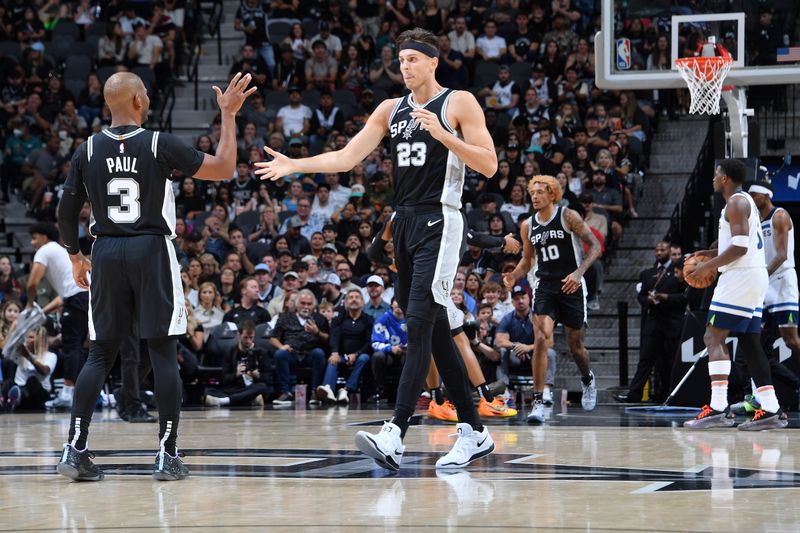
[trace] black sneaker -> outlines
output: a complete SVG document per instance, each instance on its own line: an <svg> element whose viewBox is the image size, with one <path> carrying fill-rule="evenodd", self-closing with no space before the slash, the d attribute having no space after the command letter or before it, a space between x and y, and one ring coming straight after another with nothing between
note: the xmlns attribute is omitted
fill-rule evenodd
<svg viewBox="0 0 800 533"><path fill-rule="evenodd" d="M153 423L157 421L157 418L149 414L143 407L139 407L138 409L131 414L127 416L127 421L131 423Z"/></svg>
<svg viewBox="0 0 800 533"><path fill-rule="evenodd" d="M104 474L102 470L90 460L95 456L88 449L81 452L77 450L70 444L65 444L61 458L56 468L57 473L76 481L99 481L104 478Z"/></svg>
<svg viewBox="0 0 800 533"><path fill-rule="evenodd" d="M185 479L189 475L189 470L182 462L178 454L172 456L161 450L156 457L153 473L153 478L160 481L172 481Z"/></svg>
<svg viewBox="0 0 800 533"><path fill-rule="evenodd" d="M285 392L280 394L277 398L272 401L272 405L290 405L294 403L294 396L290 393Z"/></svg>
<svg viewBox="0 0 800 533"><path fill-rule="evenodd" d="M774 413L769 412L762 409L756 409L752 419L739 425L736 429L743 431L759 431L771 429L778 429L787 427L788 423L788 416L780 409Z"/></svg>

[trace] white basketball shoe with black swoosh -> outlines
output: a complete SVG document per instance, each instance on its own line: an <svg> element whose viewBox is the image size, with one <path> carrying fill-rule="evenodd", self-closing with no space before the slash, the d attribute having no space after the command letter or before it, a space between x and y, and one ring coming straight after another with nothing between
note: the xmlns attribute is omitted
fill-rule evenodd
<svg viewBox="0 0 800 533"><path fill-rule="evenodd" d="M355 441L356 445L361 452L370 457L380 466L387 469L395 472L399 471L400 463L404 449L401 437L402 431L398 426L390 422L385 422L379 434L373 434L363 431L356 432Z"/></svg>
<svg viewBox="0 0 800 533"><path fill-rule="evenodd" d="M452 449L445 455L436 461L436 468L445 469L456 469L466 467L469 463L487 455L493 451L495 446L486 426L480 432L473 429L472 426L466 423L459 423L457 426L457 439Z"/></svg>

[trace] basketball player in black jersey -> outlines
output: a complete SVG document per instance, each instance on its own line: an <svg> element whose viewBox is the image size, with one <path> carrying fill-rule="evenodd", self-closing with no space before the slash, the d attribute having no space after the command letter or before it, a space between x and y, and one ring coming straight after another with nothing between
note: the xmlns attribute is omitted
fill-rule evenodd
<svg viewBox="0 0 800 533"><path fill-rule="evenodd" d="M236 114L245 100L256 88L246 89L251 77L236 74L224 93L214 86L222 118L221 138L215 155L208 155L186 146L175 135L142 129L148 113L149 99L141 79L133 73L115 73L104 84L104 97L112 114L112 126L92 136L75 151L58 212L59 227L64 245L69 252L77 285L90 290L90 352L76 383L69 435L56 471L74 480L98 481L105 475L92 461L87 446L88 430L96 400L117 356L121 342L137 327L139 338L147 339L154 373L159 416L159 447L153 473L157 480L183 479L189 471L178 458L176 444L182 389L176 357L178 336L186 332L186 313L178 263L171 239L175 238L175 206L170 177L174 168L186 175L208 180L227 180L233 175L236 159ZM93 215L89 229L95 237L91 261L80 252L77 233L79 213L86 199L90 201Z"/></svg>
<svg viewBox="0 0 800 533"><path fill-rule="evenodd" d="M510 290L519 278L526 275L535 266L534 300L532 314L534 329L534 355L532 361L534 385L534 404L527 421L531 423L544 423L545 417L542 396L547 365L547 349L550 345L556 321L565 326L568 348L581 373L583 390L582 405L586 411L593 410L596 404L596 386L584 340L583 327L586 321L586 289L583 275L592 263L600 256L601 250L599 242L577 212L559 205L563 191L553 176L534 176L528 184L535 215L521 224L523 247L522 259L514 271L503 275L506 287ZM589 245L588 253L583 257L583 243Z"/></svg>
<svg viewBox="0 0 800 533"><path fill-rule="evenodd" d="M496 172L497 162L492 139L486 127L482 110L471 93L446 89L437 83L434 75L438 62L438 39L427 30L413 29L402 33L397 40L401 72L411 95L382 102L370 116L365 126L342 150L304 159L293 160L265 147L274 160L260 164L256 174L275 180L292 173L347 172L369 155L388 132L395 171L395 213L392 228L398 274L396 296L406 315L409 341L406 359L401 376L394 416L376 436L362 431L355 436L358 448L388 470L398 470L404 448L402 442L428 371L431 351L459 415L458 440L451 451L436 462L438 468L459 468L493 451L494 443L481 422L472 401L466 371L453 342L445 308L455 276L462 247L463 222L460 210L465 164L489 178Z"/></svg>

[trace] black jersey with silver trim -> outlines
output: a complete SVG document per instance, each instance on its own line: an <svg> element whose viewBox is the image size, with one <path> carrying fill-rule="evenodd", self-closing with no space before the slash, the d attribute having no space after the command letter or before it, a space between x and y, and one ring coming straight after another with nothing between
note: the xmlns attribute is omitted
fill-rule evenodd
<svg viewBox="0 0 800 533"><path fill-rule="evenodd" d="M74 154L70 171L64 186L66 191L87 196L92 206L91 233L96 236L129 236L147 234L175 236L175 201L170 179L172 170L176 169L189 176L195 175L203 162L204 154L186 145L175 135L147 130L136 126L121 126L103 130L91 136Z"/></svg>
<svg viewBox="0 0 800 533"><path fill-rule="evenodd" d="M537 278L548 280L560 280L572 273L578 268L583 254L582 241L566 227L564 220L565 206L556 206L550 219L541 223L538 213L529 219L529 225L528 238L536 253L536 263L535 274Z"/></svg>
<svg viewBox="0 0 800 533"><path fill-rule="evenodd" d="M450 125L446 117L448 102L454 91L450 89L444 88L423 105L419 105L414 102L411 94L399 99L393 109L389 120L390 142L395 174L395 205L406 206L440 204L460 209L464 180L464 163L444 145L432 137L430 133L419 128L411 113L414 109L421 108L436 114L445 129L456 135L458 134Z"/></svg>

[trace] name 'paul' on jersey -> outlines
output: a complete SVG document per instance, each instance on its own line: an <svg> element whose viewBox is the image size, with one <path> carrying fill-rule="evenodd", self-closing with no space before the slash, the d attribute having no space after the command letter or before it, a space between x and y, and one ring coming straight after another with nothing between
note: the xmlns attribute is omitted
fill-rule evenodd
<svg viewBox="0 0 800 533"><path fill-rule="evenodd" d="M545 280L561 280L576 270L580 264L583 253L582 242L578 236L568 229L564 221L565 207L561 206L556 206L550 219L546 221L540 221L538 212L529 219L529 225L528 238L536 253L536 261L535 274L537 278Z"/></svg>
<svg viewBox="0 0 800 533"><path fill-rule="evenodd" d="M399 99L395 105L389 118L390 142L395 172L395 202L400 206L433 205L441 204L457 209L461 209L461 199L464 182L464 163L453 153L441 143L433 138L428 131L420 129L411 112L416 109L425 109L437 115L442 126L454 135L459 135L448 122L446 115L449 99L455 91L444 88L422 106L414 102L411 94Z"/></svg>
<svg viewBox="0 0 800 533"><path fill-rule="evenodd" d="M135 126L120 126L104 130L92 136L76 150L64 188L68 192L86 195L93 206L89 229L93 236L129 236L147 234L175 237L175 200L170 179L172 170L176 169L192 177L202 165L204 154L186 145L172 134L151 131Z"/></svg>

